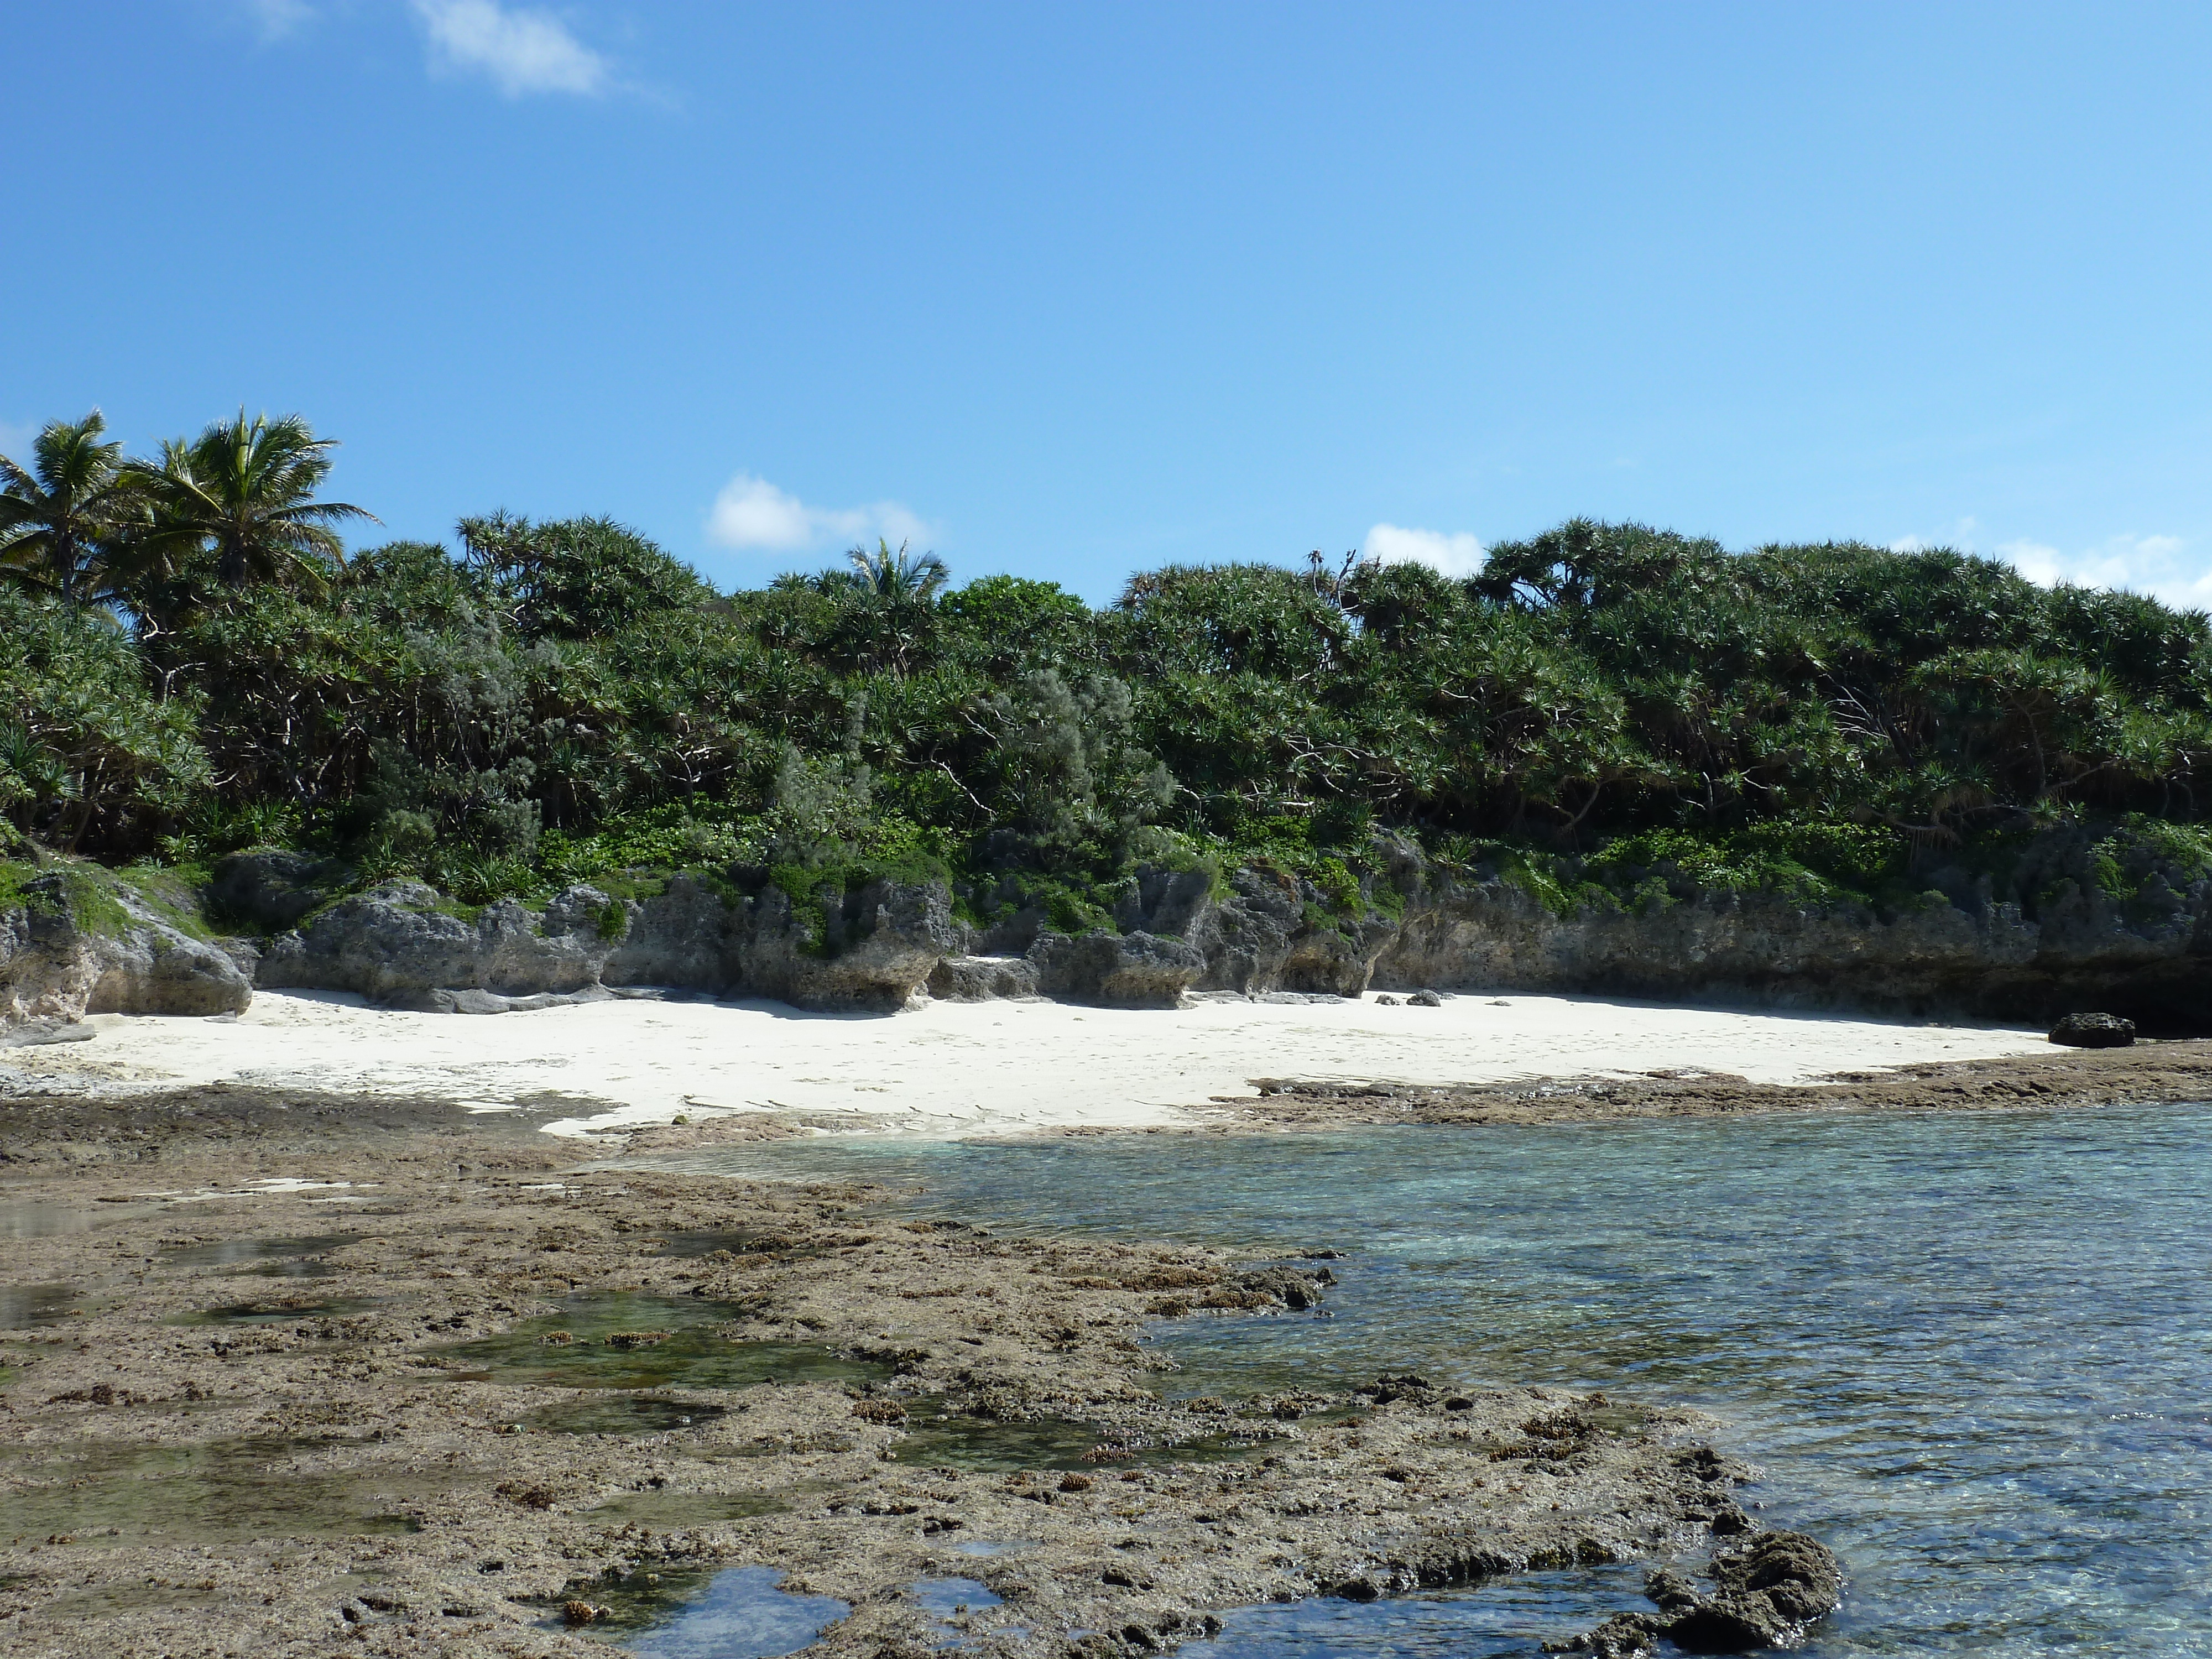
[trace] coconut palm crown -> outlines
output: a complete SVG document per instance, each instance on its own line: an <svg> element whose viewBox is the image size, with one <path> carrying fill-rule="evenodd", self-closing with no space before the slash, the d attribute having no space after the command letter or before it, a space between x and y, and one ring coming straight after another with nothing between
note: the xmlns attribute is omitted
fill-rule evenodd
<svg viewBox="0 0 2212 1659"><path fill-rule="evenodd" d="M212 551L216 580L228 589L263 581L319 592L345 556L332 523L349 519L374 520L374 515L355 505L315 500L315 493L328 475L335 440L316 438L302 417L258 416L249 422L242 409L233 422L211 423L196 440L165 441L161 464L142 474L155 509L150 539L173 564L191 551Z"/></svg>
<svg viewBox="0 0 2212 1659"><path fill-rule="evenodd" d="M0 455L0 568L27 586L58 594L69 603L112 597L112 554L121 536L140 508L139 484L122 463L120 443L100 441L106 425L96 408L81 422L49 422L36 436L29 469Z"/></svg>
<svg viewBox="0 0 2212 1659"><path fill-rule="evenodd" d="M931 601L950 580L950 570L942 559L933 554L912 555L905 543L894 553L885 541L879 538L878 549L872 551L856 545L847 556L867 586L882 600Z"/></svg>

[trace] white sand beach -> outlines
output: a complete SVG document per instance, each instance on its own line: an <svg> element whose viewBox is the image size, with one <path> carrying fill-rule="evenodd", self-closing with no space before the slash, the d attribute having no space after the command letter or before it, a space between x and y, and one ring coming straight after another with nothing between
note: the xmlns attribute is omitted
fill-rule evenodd
<svg viewBox="0 0 2212 1659"><path fill-rule="evenodd" d="M935 1003L891 1017L810 1014L777 1003L628 1000L483 1017L386 1012L343 994L264 993L235 1020L94 1016L93 1042L5 1051L0 1070L15 1085L118 1089L221 1082L327 1091L453 1098L487 1110L551 1094L574 1099L574 1113L549 1126L567 1134L712 1111L790 1111L857 1129L965 1134L1085 1126L1130 1128L1166 1122L1217 1096L1250 1097L1255 1077L1439 1084L1695 1070L1733 1073L1758 1083L1802 1083L1843 1071L2050 1052L2041 1032L1533 995L1460 995L1437 1010L1358 1001L1291 1005L1202 1001L1177 1010L1112 1010L1044 1002Z"/></svg>

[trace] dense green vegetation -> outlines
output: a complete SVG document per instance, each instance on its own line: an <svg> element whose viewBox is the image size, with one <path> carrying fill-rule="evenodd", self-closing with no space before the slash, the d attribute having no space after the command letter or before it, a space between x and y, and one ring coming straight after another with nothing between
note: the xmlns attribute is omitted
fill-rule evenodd
<svg viewBox="0 0 2212 1659"><path fill-rule="evenodd" d="M1447 861L1490 860L1558 895L1590 880L1630 890L1654 869L1820 896L1881 891L1932 854L1996 847L2062 817L2132 822L2206 863L2195 773L2212 750L2212 635L2205 619L2130 594L2033 586L2002 563L1836 543L1742 551L1638 526L1578 522L1492 550L1480 575L1458 582L1418 564L1184 565L1137 575L1100 611L1051 584L993 575L953 586L941 562L880 547L836 568L727 595L611 520L464 519L452 548L400 541L344 554L331 526L361 510L319 499L329 447L301 422L240 418L133 464L88 422L49 427L30 460L0 475L0 832L100 857L195 866L251 843L303 845L345 858L362 881L413 871L470 902L634 868L752 866L799 894L865 872L948 873L980 910L1029 895L1070 927L1089 922L1134 864L1273 861L1350 905L1378 829L1410 835Z"/></svg>

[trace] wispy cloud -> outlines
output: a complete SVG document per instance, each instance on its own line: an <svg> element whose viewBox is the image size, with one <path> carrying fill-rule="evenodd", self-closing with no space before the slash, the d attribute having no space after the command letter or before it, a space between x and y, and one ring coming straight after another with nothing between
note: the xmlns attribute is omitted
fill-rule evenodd
<svg viewBox="0 0 2212 1659"><path fill-rule="evenodd" d="M612 68L606 58L582 44L556 15L539 9L501 6L497 0L412 0L413 9L428 32L433 68L449 72L483 74L509 99L538 92L595 95L609 88Z"/></svg>
<svg viewBox="0 0 2212 1659"><path fill-rule="evenodd" d="M27 465L29 454L39 428L31 423L0 421L0 453Z"/></svg>
<svg viewBox="0 0 2212 1659"><path fill-rule="evenodd" d="M932 527L902 503L887 501L848 509L812 507L763 478L740 471L719 492L708 519L707 536L717 544L740 551L793 552L819 549L835 542L854 542L879 538L894 545L928 539Z"/></svg>
<svg viewBox="0 0 2212 1659"><path fill-rule="evenodd" d="M314 16L314 9L308 0L240 0L240 7L265 39L274 40L289 35Z"/></svg>
<svg viewBox="0 0 2212 1659"><path fill-rule="evenodd" d="M1464 532L1449 534L1424 529L1402 527L1386 523L1376 523L1366 535L1364 550L1368 556L1385 563L1419 562L1430 565L1448 577L1459 578L1477 574L1481 567L1485 552L1476 536Z"/></svg>
<svg viewBox="0 0 2212 1659"><path fill-rule="evenodd" d="M2212 609L2212 563L2202 554L2189 557L2189 544L2177 536L2126 534L2114 536L2090 548L2071 552L2025 538L2000 544L1993 550L2031 580L2046 586L2063 581L2087 586L2128 590L2152 595L2170 604L2193 609Z"/></svg>

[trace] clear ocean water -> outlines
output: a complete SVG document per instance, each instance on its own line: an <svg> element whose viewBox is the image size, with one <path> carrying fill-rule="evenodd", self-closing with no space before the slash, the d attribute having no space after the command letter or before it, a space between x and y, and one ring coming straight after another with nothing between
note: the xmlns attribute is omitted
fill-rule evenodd
<svg viewBox="0 0 2212 1659"><path fill-rule="evenodd" d="M2056 1113L1803 1115L1540 1128L1403 1129L1222 1138L1159 1135L1004 1145L891 1139L783 1143L682 1165L869 1177L917 1190L915 1203L1004 1230L1170 1237L1274 1250L1342 1249L1325 1316L1174 1322L1154 1337L1184 1368L1162 1383L1174 1392L1248 1391L1319 1376L1349 1382L1407 1368L1457 1382L1547 1382L1699 1406L1723 1419L1718 1441L1766 1472L1743 1496L1769 1523L1811 1530L1845 1556L1852 1577L1844 1609L1814 1636L1808 1654L2212 1655L2212 1106L2162 1106ZM1637 1600L1638 1570L1619 1568L1368 1607L1324 1601L1241 1613L1199 1659L1522 1654Z"/></svg>

